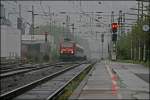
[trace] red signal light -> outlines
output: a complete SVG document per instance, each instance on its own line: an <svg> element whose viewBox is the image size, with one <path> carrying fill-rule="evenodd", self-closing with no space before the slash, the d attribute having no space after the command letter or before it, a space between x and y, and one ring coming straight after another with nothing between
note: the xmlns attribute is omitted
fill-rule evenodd
<svg viewBox="0 0 150 100"><path fill-rule="evenodd" d="M118 24L116 23L112 23L112 29L113 33L117 32Z"/></svg>
<svg viewBox="0 0 150 100"><path fill-rule="evenodd" d="M118 26L118 24L116 23L112 23L112 28L117 28Z"/></svg>

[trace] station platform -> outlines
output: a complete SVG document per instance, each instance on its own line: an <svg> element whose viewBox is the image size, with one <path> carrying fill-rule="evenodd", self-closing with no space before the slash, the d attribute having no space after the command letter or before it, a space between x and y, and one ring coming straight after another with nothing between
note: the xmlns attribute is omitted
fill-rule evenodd
<svg viewBox="0 0 150 100"><path fill-rule="evenodd" d="M117 94L112 91L112 79L110 74L110 70L107 67L104 61L103 62L97 63L85 78L80 84L78 87L70 97L69 100L93 100L98 99L96 100L101 99L118 99L118 98Z"/></svg>

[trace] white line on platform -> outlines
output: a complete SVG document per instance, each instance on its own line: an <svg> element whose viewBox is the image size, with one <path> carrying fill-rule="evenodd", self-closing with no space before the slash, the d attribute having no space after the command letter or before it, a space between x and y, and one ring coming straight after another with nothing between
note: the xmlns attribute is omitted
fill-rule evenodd
<svg viewBox="0 0 150 100"><path fill-rule="evenodd" d="M105 65L108 72L111 78L112 79L113 75L113 74L109 65L106 64L106 60L105 62ZM115 89L116 87L117 91L120 89L117 84L116 80L112 80L112 83L113 84L117 85L116 86ZM117 96L117 98L120 99L122 99L122 97L120 93L118 91ZM110 63L111 65L111 62Z"/></svg>

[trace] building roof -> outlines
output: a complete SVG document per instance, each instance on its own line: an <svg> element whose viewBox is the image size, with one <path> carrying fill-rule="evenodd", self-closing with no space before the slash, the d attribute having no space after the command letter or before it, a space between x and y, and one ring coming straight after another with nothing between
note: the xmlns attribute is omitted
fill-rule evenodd
<svg viewBox="0 0 150 100"><path fill-rule="evenodd" d="M42 44L46 42L43 40L22 40L22 44Z"/></svg>

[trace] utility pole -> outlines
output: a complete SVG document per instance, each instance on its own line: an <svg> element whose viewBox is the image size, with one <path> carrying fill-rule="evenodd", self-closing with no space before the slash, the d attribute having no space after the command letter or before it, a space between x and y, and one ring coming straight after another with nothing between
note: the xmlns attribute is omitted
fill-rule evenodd
<svg viewBox="0 0 150 100"><path fill-rule="evenodd" d="M133 41L131 39L131 52L130 55L132 61L133 59Z"/></svg>
<svg viewBox="0 0 150 100"><path fill-rule="evenodd" d="M32 4L32 35L31 39L34 39L34 6Z"/></svg>
<svg viewBox="0 0 150 100"><path fill-rule="evenodd" d="M140 50L141 55L140 53L140 57L139 60L144 60L145 54L145 40L142 41L144 42L140 43L143 44L143 56L141 56L142 52ZM143 19L144 21L143 12L143 1L141 1L142 5L142 13L141 17L142 21L142 26L143 24ZM142 45L139 46L141 47Z"/></svg>
<svg viewBox="0 0 150 100"><path fill-rule="evenodd" d="M138 22L139 24L139 20L140 10L140 1L138 0Z"/></svg>
<svg viewBox="0 0 150 100"><path fill-rule="evenodd" d="M147 61L149 61L150 60L150 47L148 46L148 49L147 50L148 50L148 53L147 52L148 56L147 56ZM150 15L150 1L149 1L149 5L148 8L149 10L148 10L148 15ZM145 49L145 54L146 54L146 49ZM150 21L150 19L148 19ZM150 37L150 35L149 36ZM147 48L145 47L145 48ZM146 57L145 58L146 59ZM149 41L150 41L150 40ZM146 56L146 55L145 56Z"/></svg>
<svg viewBox="0 0 150 100"><path fill-rule="evenodd" d="M136 41L138 44L138 45L135 45L134 48L134 60L138 59L137 58L137 51L138 51L140 50L136 50L137 48L138 46L139 48L139 41L140 40ZM138 15L137 13L138 20L137 24L139 25L140 17L140 1L139 0L137 1L138 3L138 7L137 11L138 9ZM139 52L138 53L139 56Z"/></svg>
<svg viewBox="0 0 150 100"><path fill-rule="evenodd" d="M21 30L20 39L20 58L22 59L22 33L23 35L22 31L23 33L22 28L23 28L21 23L20 32ZM19 17L22 21L21 12L21 5L19 3ZM20 61L22 62L22 60Z"/></svg>
<svg viewBox="0 0 150 100"><path fill-rule="evenodd" d="M66 37L69 38L69 23L70 19L69 15L66 15L66 29L67 27Z"/></svg>
<svg viewBox="0 0 150 100"><path fill-rule="evenodd" d="M139 45L139 56L138 54L139 58L139 62L141 59L141 48L142 44L141 46L142 42L141 40L138 41L139 43L138 47ZM142 9L141 14L142 12L141 17L140 24L143 24L143 1L141 1ZM144 43L144 42L143 41L143 43Z"/></svg>
<svg viewBox="0 0 150 100"><path fill-rule="evenodd" d="M48 7L49 9L49 36L51 33L51 11L50 7ZM50 60L52 56L51 57L52 49L52 40L50 43Z"/></svg>
<svg viewBox="0 0 150 100"><path fill-rule="evenodd" d="M49 31L51 34L51 12L50 7L48 7L49 9L49 24L50 26Z"/></svg>
<svg viewBox="0 0 150 100"><path fill-rule="evenodd" d="M82 17L81 13L82 9L81 6L82 8L82 1L80 0L79 5L80 9L79 20L80 21L79 28L79 34L77 32L77 37L81 35L78 35L81 34L81 27ZM77 40L78 42L78 37Z"/></svg>
<svg viewBox="0 0 150 100"><path fill-rule="evenodd" d="M31 30L32 28L31 40L35 39L34 38L34 6L32 4L32 11L27 11L32 13L32 19Z"/></svg>
<svg viewBox="0 0 150 100"><path fill-rule="evenodd" d="M122 20L122 10L120 10L119 13L118 23L119 25L119 33L118 31L119 34L117 35L122 36L123 32L122 34L122 23L123 25Z"/></svg>
<svg viewBox="0 0 150 100"><path fill-rule="evenodd" d="M90 16L90 33L92 33L92 18Z"/></svg>
<svg viewBox="0 0 150 100"><path fill-rule="evenodd" d="M114 11L112 11L111 14L111 23L115 22L114 21Z"/></svg>
<svg viewBox="0 0 150 100"><path fill-rule="evenodd" d="M61 23L63 24L63 39L65 36L65 22Z"/></svg>
<svg viewBox="0 0 150 100"><path fill-rule="evenodd" d="M74 30L75 28L74 29L74 24L72 24L72 29L73 39L75 40Z"/></svg>
<svg viewBox="0 0 150 100"><path fill-rule="evenodd" d="M141 58L141 40L139 38L138 43L138 49L139 47L138 54L138 59L140 62ZM141 19L139 19L139 23L137 24L143 24L143 1L139 2L139 3L138 7L139 5L138 10L139 12L140 4L141 2L142 6L142 10Z"/></svg>
<svg viewBox="0 0 150 100"><path fill-rule="evenodd" d="M82 7L81 9L82 4L81 0L80 1L80 11L81 13ZM80 21L81 23L81 16L82 18L81 14L80 12Z"/></svg>
<svg viewBox="0 0 150 100"><path fill-rule="evenodd" d="M141 1L142 5L142 15L141 16L143 22L143 1Z"/></svg>
<svg viewBox="0 0 150 100"><path fill-rule="evenodd" d="M102 32L101 37L102 49L102 55L101 59L103 60L103 46L104 38L104 34Z"/></svg>
<svg viewBox="0 0 150 100"><path fill-rule="evenodd" d="M123 19L122 24L123 28L123 32L125 36L125 13L123 13L123 18L122 16Z"/></svg>
<svg viewBox="0 0 150 100"><path fill-rule="evenodd" d="M21 19L21 5L19 3L19 16Z"/></svg>
<svg viewBox="0 0 150 100"><path fill-rule="evenodd" d="M138 54L138 58L139 62L140 60L141 56L140 58L141 54L141 47L140 49L141 45L141 40L139 38L138 43L138 49L139 47Z"/></svg>
<svg viewBox="0 0 150 100"><path fill-rule="evenodd" d="M146 52L146 43L145 46L145 51L144 49L145 53L144 52L145 56L144 60L147 61L145 60L150 61L150 47L148 45L147 48L147 55ZM147 3L149 3L148 6L148 15L150 15L150 1ZM149 21L150 23L150 18L149 20L147 15L148 22ZM150 24L149 23L149 25L150 25ZM150 38L150 35L149 36ZM150 43L150 40L149 41Z"/></svg>
<svg viewBox="0 0 150 100"><path fill-rule="evenodd" d="M32 4L32 11L27 11L32 13L32 24L31 25L32 29L31 40L35 39L34 38L34 16L39 14L35 14L34 11L34 6Z"/></svg>

